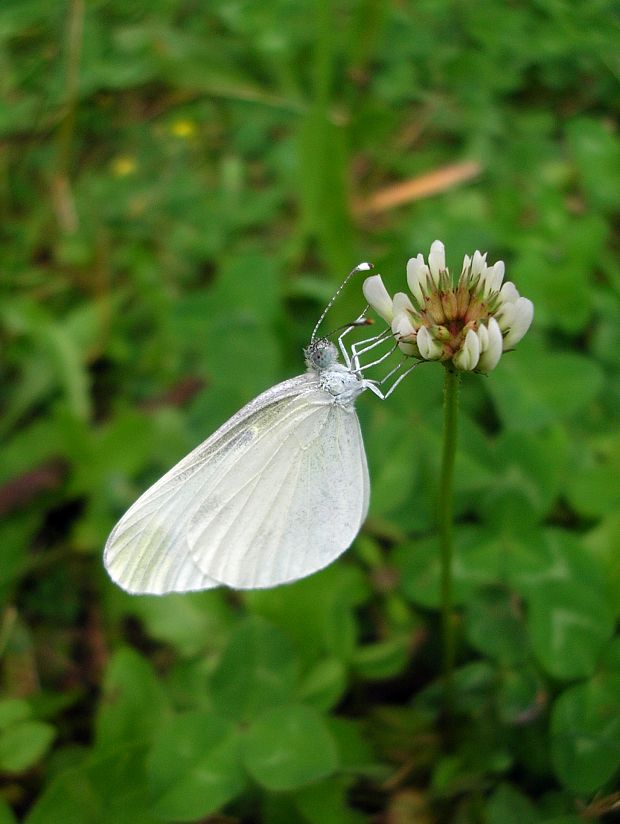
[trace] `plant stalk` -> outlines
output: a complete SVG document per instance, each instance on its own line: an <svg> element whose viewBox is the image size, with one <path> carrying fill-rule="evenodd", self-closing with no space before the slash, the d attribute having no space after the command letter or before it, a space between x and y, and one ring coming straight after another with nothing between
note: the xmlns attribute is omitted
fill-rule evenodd
<svg viewBox="0 0 620 824"><path fill-rule="evenodd" d="M441 578L442 659L442 670L444 681L445 710L447 715L452 715L453 674L455 655L455 639L453 614L453 483L458 427L458 408L460 377L460 372L446 367L444 382L444 425L442 458L439 491L438 513L440 544Z"/></svg>

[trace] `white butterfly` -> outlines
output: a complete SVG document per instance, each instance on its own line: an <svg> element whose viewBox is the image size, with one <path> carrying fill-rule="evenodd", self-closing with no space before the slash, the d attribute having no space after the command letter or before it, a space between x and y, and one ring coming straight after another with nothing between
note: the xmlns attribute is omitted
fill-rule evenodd
<svg viewBox="0 0 620 824"><path fill-rule="evenodd" d="M354 324L338 340L346 365L338 362L338 349L331 341L313 336L305 354L308 372L272 387L245 406L145 492L124 515L108 537L103 560L111 579L128 592L158 594L206 589L221 585L239 589L266 588L300 579L328 565L350 546L366 518L369 501L369 476L360 427L354 407L355 399L368 388L383 399L395 388L383 393L375 382L363 378L358 356L391 336L387 332L354 346L350 357L341 341ZM369 264L360 264L354 271L371 268Z"/></svg>

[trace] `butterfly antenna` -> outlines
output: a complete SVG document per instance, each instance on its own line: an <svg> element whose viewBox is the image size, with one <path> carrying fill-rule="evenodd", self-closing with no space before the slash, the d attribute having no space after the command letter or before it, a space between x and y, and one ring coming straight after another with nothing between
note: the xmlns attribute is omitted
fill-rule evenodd
<svg viewBox="0 0 620 824"><path fill-rule="evenodd" d="M366 262L362 262L355 267L347 276L337 290L328 303L316 324L313 330L310 341L312 345L315 341L318 330L328 312L343 289L354 275L362 271L368 271L374 268L373 264Z"/></svg>

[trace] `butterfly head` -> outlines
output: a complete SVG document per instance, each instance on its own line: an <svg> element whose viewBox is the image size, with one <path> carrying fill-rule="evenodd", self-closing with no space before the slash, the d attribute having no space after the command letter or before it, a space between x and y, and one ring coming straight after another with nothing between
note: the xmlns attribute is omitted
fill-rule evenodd
<svg viewBox="0 0 620 824"><path fill-rule="evenodd" d="M305 360L309 369L319 371L326 369L334 365L338 360L338 350L335 344L325 338L318 338L310 343L308 347L304 349Z"/></svg>

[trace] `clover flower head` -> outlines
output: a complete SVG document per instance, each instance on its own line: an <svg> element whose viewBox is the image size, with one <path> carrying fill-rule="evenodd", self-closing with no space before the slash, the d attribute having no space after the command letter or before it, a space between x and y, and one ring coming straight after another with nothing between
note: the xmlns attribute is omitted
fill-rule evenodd
<svg viewBox="0 0 620 824"><path fill-rule="evenodd" d="M504 283L505 267L502 260L488 266L485 254L475 251L472 257L465 256L460 276L455 284L446 266L444 244L437 239L431 246L427 262L421 253L407 262L407 281L413 300L401 291L391 298L379 274L365 279L363 290L366 300L390 326L400 348L405 354L424 360L438 360L464 371L491 372L497 365L503 352L513 348L526 333L533 319L533 303L521 295L511 281Z"/></svg>

